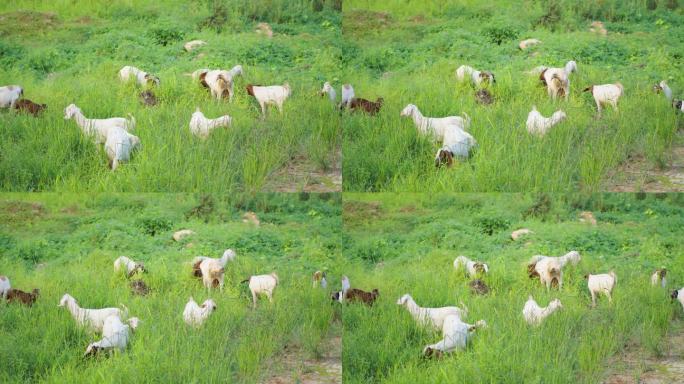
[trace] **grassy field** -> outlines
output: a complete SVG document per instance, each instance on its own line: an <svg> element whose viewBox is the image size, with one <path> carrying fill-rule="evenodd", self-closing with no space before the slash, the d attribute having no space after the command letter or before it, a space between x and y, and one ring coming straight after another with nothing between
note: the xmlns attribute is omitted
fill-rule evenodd
<svg viewBox="0 0 684 384"><path fill-rule="evenodd" d="M653 92L652 85L666 78L676 97L683 95L682 59L684 27L681 2L645 0L587 2L567 1L505 1L487 2L467 0L431 1L395 0L386 1L350 0L344 2L342 28L345 39L345 68L354 68L353 82L357 97L385 99L383 110L377 117L355 116L343 120L344 191L514 191L535 191L600 190L606 174L631 156L645 157L647 166L664 167L669 161L671 145L682 123L664 97ZM471 132L479 145L474 157L449 169L434 169L434 155L438 146L418 136L412 120L398 116L408 103L416 104L425 116L438 117L468 113L472 118ZM536 77L523 73L539 65L561 67L569 60L576 60L580 71L572 75L569 101L551 101ZM454 73L461 64L495 72L497 84L489 89L497 101L486 107L476 103L473 89L468 83L457 84ZM592 84L612 83L621 81L625 90L617 112L608 110L600 120L595 119L596 107L590 94L580 92ZM526 117L534 104L545 117L561 108L569 117L542 139L530 136L525 129ZM526 51L518 50L518 41L536 37L544 43ZM604 21L608 36L589 32L589 24L595 20Z"/></svg>
<svg viewBox="0 0 684 384"><path fill-rule="evenodd" d="M344 253L349 264L346 268L353 287L369 290L379 288L380 300L371 308L350 304L343 313L344 332L343 361L345 383L569 383L600 383L609 366L608 359L628 345L640 345L650 355L660 355L669 327L681 329L683 316L680 304L670 302L669 292L649 285L650 274L658 266L668 267L669 289L684 284L684 250L681 239L684 234L684 202L680 195L644 196L640 195L544 196L501 194L468 195L366 194L344 193ZM467 322L485 319L490 328L477 333L467 350L439 360L428 360L421 357L423 347L441 340L441 334L418 327L407 311L396 304L397 298L409 292L420 306L431 307L457 305L461 299L470 310ZM525 263L534 254L561 255L572 249L580 251L583 259L576 267L566 267L563 290L547 292L539 283L528 279ZM453 270L452 261L460 254L488 263L491 272L484 279L493 291L488 296L474 296L469 292L467 276ZM602 297L596 309L590 309L590 296L583 276L587 273L606 272L613 268L619 276L612 306ZM527 326L520 313L529 294L544 306L553 298L560 298L564 307L535 329ZM512 229L530 228L536 233L515 243L509 237ZM595 227L578 221L578 214L584 210L592 210L599 224Z"/></svg>
<svg viewBox="0 0 684 384"><path fill-rule="evenodd" d="M0 197L0 274L9 276L13 287L26 290L41 288L41 296L32 308L0 304L0 383L36 382L54 383L77 382L128 382L134 377L137 382L226 382L245 383L268 382L270 376L282 374L293 382L302 372L297 370L281 372L281 358L314 360L327 353L328 340L342 335L340 318L325 292L311 288L310 275L317 269L327 270L332 283L339 285L339 269L341 214L340 195L261 195L251 198L201 200L191 195L71 194L5 194ZM70 314L57 306L62 295L70 292L85 309L126 304L132 315L143 320L126 352L110 358L82 359L86 346L99 337L78 328ZM234 248L239 256L227 267L225 291L208 295L201 282L191 277L190 259L198 255L219 257L225 248ZM122 254L144 262L150 272L142 277L153 291L148 297L133 296L124 277L114 273L112 262ZM249 290L240 281L253 274L268 273L276 270L280 278L272 306L264 297L255 311L250 308ZM190 295L200 302L211 296L217 303L217 309L199 331L186 326L182 318L182 311ZM171 233L182 228L192 228L197 234L178 243L171 240ZM242 212L254 210L262 222L259 228L241 222ZM329 377L321 382L339 382L339 378ZM199 215L188 215L194 208L200 206ZM297 356L288 356L294 350L300 351Z"/></svg>
<svg viewBox="0 0 684 384"><path fill-rule="evenodd" d="M327 101L316 95L322 83L340 76L341 39L339 3L335 1L276 0L267 2L235 1L118 1L113 4L101 1L17 1L0 3L0 85L19 84L25 89L24 97L49 106L47 112L39 118L0 111L0 189L7 191L121 191L164 192L257 191L267 187L273 191L280 186L267 186L270 176L296 158L300 166L322 173L320 178L286 180L294 190L303 190L309 182L329 191L340 190L333 173L339 173L341 145L340 122ZM142 140L142 150L135 154L130 164L115 172L108 171L106 155L83 136L75 122L63 120L64 107L75 102L89 118L101 118L133 114L137 120L136 134ZM209 93L183 74L201 68L231 68L239 63L244 66L244 76L236 79L237 96L232 102L211 100ZM282 116L275 111L262 122L259 118L258 105L243 89L247 83L273 85L288 82L294 90ZM133 65L160 76L161 86L155 91L161 105L151 108L142 106L137 96L142 89L120 83L117 72L123 65ZM232 127L214 132L205 143L191 135L187 126L197 106L210 118L228 114L234 118ZM253 31L258 22L269 22L275 35L270 39ZM188 54L182 44L194 39L206 40L209 44Z"/></svg>

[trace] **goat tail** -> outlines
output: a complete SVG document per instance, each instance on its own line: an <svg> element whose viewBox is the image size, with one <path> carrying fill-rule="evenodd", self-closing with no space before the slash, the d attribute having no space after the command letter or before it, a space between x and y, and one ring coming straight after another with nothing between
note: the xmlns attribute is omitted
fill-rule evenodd
<svg viewBox="0 0 684 384"><path fill-rule="evenodd" d="M136 120L134 116L130 113L127 114L128 118L128 125L127 123L128 130L134 130L136 125Z"/></svg>
<svg viewBox="0 0 684 384"><path fill-rule="evenodd" d="M582 92L593 92L594 85L593 87L593 85L584 89L583 90Z"/></svg>

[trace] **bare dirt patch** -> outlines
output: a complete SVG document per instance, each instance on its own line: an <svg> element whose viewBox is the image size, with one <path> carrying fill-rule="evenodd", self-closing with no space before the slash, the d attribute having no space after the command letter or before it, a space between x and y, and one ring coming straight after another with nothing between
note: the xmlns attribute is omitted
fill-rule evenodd
<svg viewBox="0 0 684 384"><path fill-rule="evenodd" d="M312 163L305 157L301 156L296 157L271 175L268 183L264 186L263 190L273 192L312 192L316 193L325 192L340 192L342 189L342 161L341 150L334 156L332 167L324 171Z"/></svg>
<svg viewBox="0 0 684 384"><path fill-rule="evenodd" d="M631 345L619 356L608 363L612 368L602 384L684 384L684 322L680 321L674 323L667 336L667 340L660 356L656 356L637 345Z"/></svg>
<svg viewBox="0 0 684 384"><path fill-rule="evenodd" d="M614 171L609 174L606 183L607 190L613 192L684 192L684 131L680 130L677 135L670 154L668 164L664 167L660 168L653 165L643 155L634 155L630 157Z"/></svg>
<svg viewBox="0 0 684 384"><path fill-rule="evenodd" d="M301 348L297 346L287 346L274 365L276 365L275 373L262 382L262 384L342 384L342 340L341 336L336 335L327 337L322 347L323 354L318 358L307 358Z"/></svg>
<svg viewBox="0 0 684 384"><path fill-rule="evenodd" d="M48 12L22 11L14 11L16 12L11 12L0 14L0 36L3 36L13 34L20 34L38 30L41 31L54 28L60 25L61 21L56 13Z"/></svg>
<svg viewBox="0 0 684 384"><path fill-rule="evenodd" d="M45 208L41 203L5 200L6 201L0 201L0 220L1 220L7 223L18 223L42 218L47 212Z"/></svg>

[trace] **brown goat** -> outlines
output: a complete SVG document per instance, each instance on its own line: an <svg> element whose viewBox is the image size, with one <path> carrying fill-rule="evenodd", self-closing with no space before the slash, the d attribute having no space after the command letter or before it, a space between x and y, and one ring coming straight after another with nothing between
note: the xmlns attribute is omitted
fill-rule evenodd
<svg viewBox="0 0 684 384"><path fill-rule="evenodd" d="M35 289L30 293L25 292L17 289L9 289L7 296L7 300L9 304L15 301L18 301L27 306L32 306L35 301L39 295L40 291L39 289Z"/></svg>
<svg viewBox="0 0 684 384"><path fill-rule="evenodd" d="M373 289L372 292L367 292L359 289L351 288L346 292L345 297L345 301L350 302L361 302L367 305L372 306L374 302L379 296L379 292L377 289Z"/></svg>
<svg viewBox="0 0 684 384"><path fill-rule="evenodd" d="M47 104L39 104L35 103L30 100L26 99L21 99L16 102L14 107L17 111L30 113L34 116L38 116L41 112L47 108Z"/></svg>
<svg viewBox="0 0 684 384"><path fill-rule="evenodd" d="M488 294L490 290L488 286L483 281L479 279L474 279L476 280L472 280L469 284L472 293L482 295Z"/></svg>
<svg viewBox="0 0 684 384"><path fill-rule="evenodd" d="M142 296L146 296L149 292L149 289L147 285L141 280L132 280L129 285L133 294Z"/></svg>
<svg viewBox="0 0 684 384"><path fill-rule="evenodd" d="M144 90L146 91L141 92L139 96L140 96L141 100L142 103L147 106L154 106L158 104L157 99L153 92L149 90Z"/></svg>
<svg viewBox="0 0 684 384"><path fill-rule="evenodd" d="M384 100L383 98L379 98L374 102L361 98L355 98L350 101L349 108L353 111L357 110L364 111L371 115L377 114L380 110L383 104Z"/></svg>
<svg viewBox="0 0 684 384"><path fill-rule="evenodd" d="M203 72L205 73L201 73L199 77L200 84L205 88L209 89L209 87L208 82L207 84L205 77L206 79L207 72Z"/></svg>

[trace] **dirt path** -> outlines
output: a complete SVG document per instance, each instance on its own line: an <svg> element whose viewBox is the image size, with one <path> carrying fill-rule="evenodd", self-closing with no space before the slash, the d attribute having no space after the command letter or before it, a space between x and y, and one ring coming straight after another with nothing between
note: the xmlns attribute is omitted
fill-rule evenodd
<svg viewBox="0 0 684 384"><path fill-rule="evenodd" d="M680 129L674 141L667 168L659 169L655 167L641 155L631 157L608 176L604 190L615 192L684 192L684 131Z"/></svg>
<svg viewBox="0 0 684 384"><path fill-rule="evenodd" d="M297 157L293 159L287 164L272 174L269 178L269 182L264 186L263 191L278 192L340 192L342 189L342 160L341 151L339 151L333 160L332 167L326 171L322 171L307 159L302 157Z"/></svg>
<svg viewBox="0 0 684 384"><path fill-rule="evenodd" d="M612 368L603 384L684 384L684 321L674 322L668 334L666 344L662 351L662 356L657 357L651 352L646 351L640 346L630 346L619 356L610 361Z"/></svg>
<svg viewBox="0 0 684 384"><path fill-rule="evenodd" d="M323 343L322 348L322 356L315 359L307 358L305 353L299 346L288 346L272 365L271 370L273 374L261 383L264 384L342 384L342 337L333 330L329 336ZM341 324L336 327L341 329Z"/></svg>

